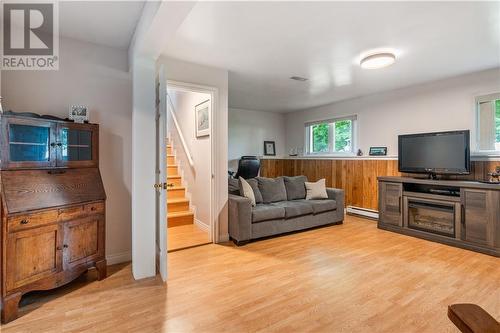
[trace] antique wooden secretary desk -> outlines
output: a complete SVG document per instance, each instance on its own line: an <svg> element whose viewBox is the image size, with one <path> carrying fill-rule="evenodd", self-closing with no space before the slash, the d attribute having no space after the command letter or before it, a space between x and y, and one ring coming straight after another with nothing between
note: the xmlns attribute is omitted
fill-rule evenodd
<svg viewBox="0 0 500 333"><path fill-rule="evenodd" d="M48 290L70 282L93 266L97 269L99 280L106 277L105 242L105 193L98 165L99 128L97 124L79 124L50 117L43 117L33 114L8 113L0 114L1 133L0 137L1 227L1 268L0 283L2 306L1 319L4 324L17 318L19 302L23 294L35 290Z"/></svg>

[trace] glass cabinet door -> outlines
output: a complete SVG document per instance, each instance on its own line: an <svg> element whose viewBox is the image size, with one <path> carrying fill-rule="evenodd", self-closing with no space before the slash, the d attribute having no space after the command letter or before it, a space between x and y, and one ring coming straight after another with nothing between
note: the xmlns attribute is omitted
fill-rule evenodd
<svg viewBox="0 0 500 333"><path fill-rule="evenodd" d="M54 135L55 125L49 122L37 121L26 119L11 118L5 120L2 126L4 141L8 147L3 147L2 168L19 168L42 167L50 167L55 166L55 156L53 152L56 146Z"/></svg>
<svg viewBox="0 0 500 333"><path fill-rule="evenodd" d="M58 136L60 144L58 150L58 166L70 166L75 167L82 166L97 166L98 156L97 145L98 135L97 126L89 124L66 124L64 125L59 125Z"/></svg>

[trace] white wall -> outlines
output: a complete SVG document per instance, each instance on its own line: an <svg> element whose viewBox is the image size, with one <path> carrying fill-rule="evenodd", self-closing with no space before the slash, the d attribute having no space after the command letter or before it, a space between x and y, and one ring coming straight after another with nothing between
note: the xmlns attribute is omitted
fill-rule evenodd
<svg viewBox="0 0 500 333"><path fill-rule="evenodd" d="M228 197L227 190L227 158L228 136L228 72L227 70L199 65L178 60L162 56L157 60L157 69L162 63L165 67L167 79L186 83L190 83L214 87L218 89L217 107L213 112L213 123L215 136L211 139L215 141L216 151L214 155L216 159L215 163L216 195L215 199L217 208L215 214L219 220L219 236L221 241L228 239L227 204Z"/></svg>
<svg viewBox="0 0 500 333"><path fill-rule="evenodd" d="M155 73L156 69L155 62L148 58L134 57L132 73L133 73L133 101L132 124L132 245L132 270L134 278L137 279L154 276L156 272L156 265L155 261L156 247L155 237L156 229L156 193L153 187L156 180L156 146L155 101Z"/></svg>
<svg viewBox="0 0 500 333"><path fill-rule="evenodd" d="M190 203L194 209L195 213L195 219L208 227L210 224L210 197L209 192L211 180L210 170L211 152L211 142L209 136L196 138L195 113L195 106L211 98L210 94L200 93L173 91L169 90L169 94L172 98L176 118L189 151L193 159L194 164L191 168L176 128L170 118L168 124L170 134L171 133L177 162L189 195Z"/></svg>
<svg viewBox="0 0 500 333"><path fill-rule="evenodd" d="M130 260L131 242L131 137L132 115L132 81L127 65L127 51L120 50L65 38L60 38L60 69L56 71L2 71L2 86L1 94L4 98L4 110L25 111L67 117L70 105L79 104L88 105L90 112L90 121L100 124L100 168L107 195L106 214L106 254L108 258L108 264Z"/></svg>
<svg viewBox="0 0 500 333"><path fill-rule="evenodd" d="M388 146L388 155L397 155L397 138L398 134L452 130L470 129L472 144L475 150L476 137L474 96L500 91L500 69L494 69L448 79L353 99L301 111L286 114L286 142L287 152L291 147L304 147L304 124L309 121L319 120L348 115L358 115L358 146L367 155L370 146Z"/></svg>
<svg viewBox="0 0 500 333"><path fill-rule="evenodd" d="M228 118L229 125L228 130L229 139L228 146L229 169L235 171L237 170L238 161L242 155L251 155L262 156L264 153L263 141L275 141L276 156L282 156L286 155L285 146L285 118L284 114L268 112L230 108Z"/></svg>

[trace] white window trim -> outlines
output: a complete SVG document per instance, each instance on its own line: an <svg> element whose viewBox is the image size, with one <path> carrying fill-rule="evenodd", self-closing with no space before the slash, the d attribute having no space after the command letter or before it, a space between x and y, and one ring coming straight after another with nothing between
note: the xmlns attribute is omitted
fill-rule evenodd
<svg viewBox="0 0 500 333"><path fill-rule="evenodd" d="M306 147L304 152L304 156L325 157L351 157L356 156L357 146L357 132L358 134L357 125L357 115L350 115L352 116L347 116L314 121L310 122L306 122L304 125L305 129L305 142L304 147ZM351 147L352 151L348 152L334 152L333 149L334 145L333 140L334 131L332 123L342 121L345 120L352 120L352 128ZM311 126L322 123L329 123L330 128L329 133L329 152L312 152Z"/></svg>
<svg viewBox="0 0 500 333"><path fill-rule="evenodd" d="M471 156L478 156L495 157L500 156L500 150L495 149L489 150L480 149L480 144L481 140L480 135L481 135L480 130L480 103L497 100L500 100L500 92L492 93L479 95L474 98L474 111L476 123L475 124L475 138L474 149L475 150L471 151Z"/></svg>

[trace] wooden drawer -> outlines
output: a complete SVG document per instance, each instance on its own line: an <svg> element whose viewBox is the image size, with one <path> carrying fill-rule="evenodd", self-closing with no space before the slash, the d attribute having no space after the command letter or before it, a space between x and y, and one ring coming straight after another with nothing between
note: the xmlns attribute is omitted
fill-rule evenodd
<svg viewBox="0 0 500 333"><path fill-rule="evenodd" d="M86 204L85 206L85 210L86 214L104 214L105 206L104 202L94 202L96 203Z"/></svg>
<svg viewBox="0 0 500 333"><path fill-rule="evenodd" d="M69 207L64 208L60 208L58 211L59 217L59 221L65 221L72 220L90 215L91 214L104 214L104 202L96 202L94 203L88 204Z"/></svg>
<svg viewBox="0 0 500 333"><path fill-rule="evenodd" d="M83 205L79 205L77 206L67 207L58 209L58 214L60 222L61 221L65 221L70 220L81 217L81 216L85 215L85 206Z"/></svg>
<svg viewBox="0 0 500 333"><path fill-rule="evenodd" d="M58 222L58 210L51 210L38 213L26 214L13 216L7 218L8 224L8 232L14 232L44 225L52 224Z"/></svg>

